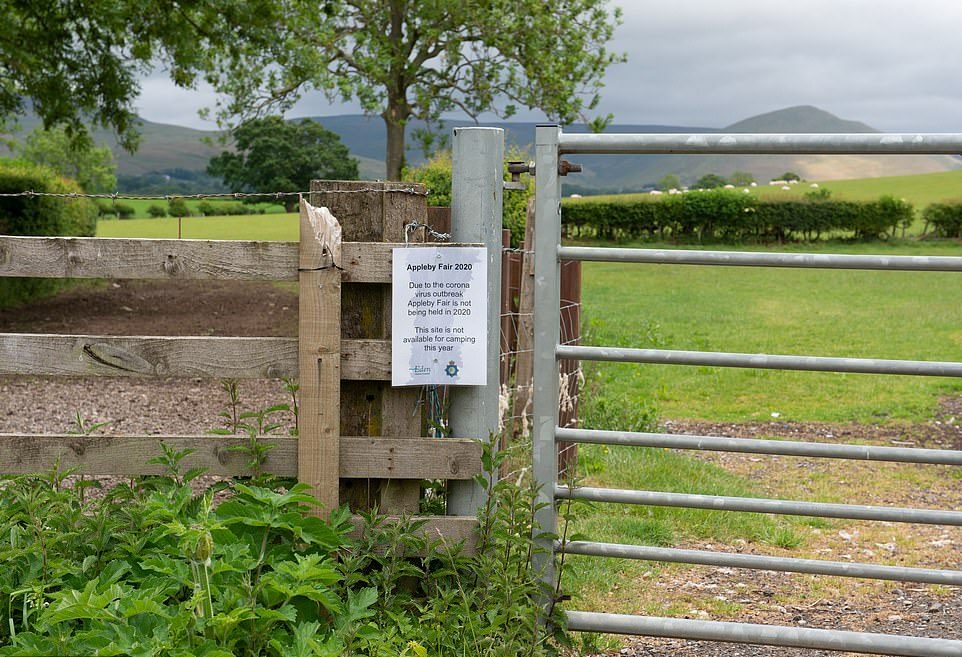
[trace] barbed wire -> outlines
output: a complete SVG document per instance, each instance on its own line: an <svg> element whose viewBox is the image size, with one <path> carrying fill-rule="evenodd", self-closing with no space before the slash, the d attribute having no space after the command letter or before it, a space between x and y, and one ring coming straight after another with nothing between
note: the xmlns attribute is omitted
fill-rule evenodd
<svg viewBox="0 0 962 657"><path fill-rule="evenodd" d="M419 229L424 228L429 235L436 240L443 241L450 241L453 236L449 233L443 233L437 231L429 225L419 222L416 220L404 225L405 232L404 235L405 239L405 243L409 243L409 238L412 233Z"/></svg>
<svg viewBox="0 0 962 657"><path fill-rule="evenodd" d="M330 190L248 193L208 193L186 194L142 195L115 193L107 193L93 194L69 192L65 193L27 191L15 192L0 192L0 198L23 197L82 198L112 200L163 200L168 201L178 199L188 200L211 199L232 199L237 200L254 197L279 199L285 197L315 194L350 194L374 192L407 194L417 196L426 196L430 195L430 190L423 190L413 187L382 188L369 187L347 190Z"/></svg>

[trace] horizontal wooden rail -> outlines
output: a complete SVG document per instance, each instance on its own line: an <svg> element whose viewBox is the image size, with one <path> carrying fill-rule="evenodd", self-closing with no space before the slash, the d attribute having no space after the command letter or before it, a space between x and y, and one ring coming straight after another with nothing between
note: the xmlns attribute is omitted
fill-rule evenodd
<svg viewBox="0 0 962 657"><path fill-rule="evenodd" d="M417 532L431 543L440 542L442 551L449 547L452 551L457 545L463 544L463 554L473 554L477 547L478 520L471 516L413 516L406 520L423 521L424 525ZM365 519L359 516L355 516L351 519L354 526L353 537L358 538L362 535L365 525ZM396 522L404 520L398 516L387 516L384 522Z"/></svg>
<svg viewBox="0 0 962 657"><path fill-rule="evenodd" d="M221 476L249 476L249 455L234 449L247 443L246 437L211 435L183 436L129 436L26 434L0 434L0 473L10 475L46 472L59 464L62 469L79 467L78 474L132 476L164 473L163 466L146 464L148 460L161 454L161 442L178 450L191 449L196 450L182 461L183 468L203 467L207 474ZM459 439L340 437L340 478L431 479L469 479L481 471L481 447L478 441ZM297 437L269 435L262 438L263 442L275 445L267 454L264 470L277 475L293 477L297 475Z"/></svg>
<svg viewBox="0 0 962 657"><path fill-rule="evenodd" d="M298 242L114 238L83 238L0 236L0 276L60 278L155 279L298 280ZM348 282L371 283L389 283L391 279L393 248L406 246L402 243L346 242L342 246L342 280ZM431 244L428 246L478 246L462 244ZM411 243L412 248L426 245Z"/></svg>
<svg viewBox="0 0 962 657"><path fill-rule="evenodd" d="M106 336L6 333L0 333L0 374L83 376L190 377L251 379L296 377L298 373L297 338L239 337L192 337ZM391 353L389 340L342 340L341 345L341 378L348 380L390 380Z"/></svg>

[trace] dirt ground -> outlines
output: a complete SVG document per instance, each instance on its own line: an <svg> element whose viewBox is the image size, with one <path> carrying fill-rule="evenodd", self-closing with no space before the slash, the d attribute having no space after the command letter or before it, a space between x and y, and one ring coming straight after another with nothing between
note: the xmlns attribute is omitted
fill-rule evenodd
<svg viewBox="0 0 962 657"><path fill-rule="evenodd" d="M869 631L962 639L962 596L956 588L713 568L672 566L655 573L649 571L638 581L613 584L611 594L643 614L653 602L683 610L678 617ZM156 283L124 281L82 285L50 300L21 309L0 311L0 332L143 335L296 336L297 298L291 289L267 283L173 282ZM0 376L0 432L62 433L72 428L78 411L88 422L108 422L103 433L186 434L202 432L217 426L226 399L218 381L24 377ZM745 476L773 497L962 510L962 479L948 467L873 463L715 453L692 453ZM953 569L958 568L962 551L962 532L956 528L847 521L833 521L814 530L802 546L788 550L736 541L733 545L691 543L678 547ZM944 399L939 415L930 422L881 428L852 425L768 423L747 425L668 422L665 429L672 432L959 449L962 445L962 398ZM836 653L648 638L629 640L604 655L706 657L816 656ZM239 390L246 409L259 409L285 400L279 381L243 381Z"/></svg>
<svg viewBox="0 0 962 657"><path fill-rule="evenodd" d="M203 281L153 282L121 281L97 285L86 284L52 299L23 308L0 311L0 332L61 333L100 335L134 335L297 336L297 295L292 291L270 283ZM34 432L57 433L72 430L78 412L89 422L109 422L102 432L108 434L198 434L219 425L218 415L227 401L218 381L200 379L79 378L0 376L0 432ZM286 400L279 381L264 380L240 381L241 398L246 410L258 410Z"/></svg>

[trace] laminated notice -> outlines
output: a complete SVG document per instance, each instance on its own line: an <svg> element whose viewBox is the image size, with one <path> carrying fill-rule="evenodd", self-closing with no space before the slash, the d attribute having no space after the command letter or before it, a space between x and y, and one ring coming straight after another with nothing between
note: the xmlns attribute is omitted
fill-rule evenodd
<svg viewBox="0 0 962 657"><path fill-rule="evenodd" d="M487 383L487 329L488 325L487 250L482 247L423 247L393 248L392 337L392 386L433 385L483 385Z"/></svg>

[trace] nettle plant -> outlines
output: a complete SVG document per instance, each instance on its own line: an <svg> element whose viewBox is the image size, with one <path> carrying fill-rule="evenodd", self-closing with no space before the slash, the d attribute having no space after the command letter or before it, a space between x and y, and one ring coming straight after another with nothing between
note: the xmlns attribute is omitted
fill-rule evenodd
<svg viewBox="0 0 962 657"><path fill-rule="evenodd" d="M349 511L342 507L323 520L309 513L318 502L300 485L264 474L201 486L200 470L183 470L182 460L191 453L166 447L153 462L163 466L165 475L137 478L86 497L69 470L0 480L0 654L7 655L260 656L284 657L329 656L414 657L552 655L566 642L559 622L548 635L537 621L546 593L531 567L534 489L480 477L490 496L481 512L477 553L419 534L424 521L413 518L391 523L374 513L365 516L360 538L353 538ZM261 460L269 447L261 431L251 431L252 461ZM488 473L496 472L506 453L495 454L486 447L483 460ZM254 414L249 427L268 430L272 424Z"/></svg>

